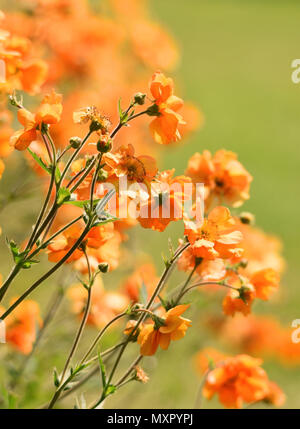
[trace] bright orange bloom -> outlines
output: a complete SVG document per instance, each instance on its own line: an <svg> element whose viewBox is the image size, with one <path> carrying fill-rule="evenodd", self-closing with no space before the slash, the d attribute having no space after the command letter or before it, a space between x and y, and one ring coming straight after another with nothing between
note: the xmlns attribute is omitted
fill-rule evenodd
<svg viewBox="0 0 300 429"><path fill-rule="evenodd" d="M57 262L62 259L76 242L82 233L84 228L83 224L76 223L52 240L48 246L48 259L52 262ZM115 233L113 223L108 223L93 227L87 234L84 241L86 246L87 253L95 251L104 246L106 242L113 239ZM67 260L67 263L73 262L79 259L83 256L81 248L77 248ZM98 261L99 263L104 261Z"/></svg>
<svg viewBox="0 0 300 429"><path fill-rule="evenodd" d="M182 254L178 260L178 269L187 272L192 271L197 263L197 267L195 272L199 275L202 281L219 281L226 276L226 268L224 260L217 258L212 260L204 259L200 262L196 257L191 247L188 247ZM181 245L183 244L183 240L178 240ZM211 288L211 285L208 287ZM200 288L203 290L203 287Z"/></svg>
<svg viewBox="0 0 300 429"><path fill-rule="evenodd" d="M83 230L83 228L77 224L72 225L72 226L56 237L53 240L48 246L48 260L52 262L57 262L61 260L68 252L76 242L80 236ZM82 256L82 251L77 248L67 260L66 262L69 263L74 261L78 259Z"/></svg>
<svg viewBox="0 0 300 429"><path fill-rule="evenodd" d="M36 339L36 331L37 325L42 326L42 321L40 317L40 311L37 302L30 300L25 300L5 319L6 327L6 341L22 353L25 354L29 354L32 350L33 345ZM12 304L16 299L13 299L10 304Z"/></svg>
<svg viewBox="0 0 300 429"><path fill-rule="evenodd" d="M261 367L262 361L247 355L238 355L234 357L228 357L216 364L216 368L210 371L207 376L203 390L203 394L206 399L211 399L217 393L221 403L228 408L242 408L244 402L249 403L266 400L276 404L282 404L282 394L278 386L275 390L274 383L270 382L266 373Z"/></svg>
<svg viewBox="0 0 300 429"><path fill-rule="evenodd" d="M158 170L156 164L156 160L152 157L144 155L145 156L135 156L135 148L130 144L127 146L122 146L114 153L108 153L104 155L103 160L108 166L107 170L109 175L108 181L113 182L117 181L119 177L126 176L129 182L148 183L154 178Z"/></svg>
<svg viewBox="0 0 300 429"><path fill-rule="evenodd" d="M172 221L176 221L183 218L183 205L186 197L184 187L185 184L190 184L191 182L190 178L183 176L177 176L173 177L175 169L162 171L151 184L151 197L146 200L141 202L140 207L140 213L137 219L142 227L162 232L168 225Z"/></svg>
<svg viewBox="0 0 300 429"><path fill-rule="evenodd" d="M113 291L105 291L100 277L98 276L95 281L94 285L92 287L91 307L87 322L91 325L101 329L117 315L124 311L129 303L128 299L124 294ZM72 311L79 316L82 317L87 301L87 292L81 284L72 286L68 291L67 294L72 304Z"/></svg>
<svg viewBox="0 0 300 429"><path fill-rule="evenodd" d="M217 151L212 158L210 151L206 150L201 154L196 152L190 159L188 163L188 167L185 173L187 176L191 177L194 183L204 183L205 187L205 199L206 207L222 204L228 204L238 208L245 200L249 199L249 190L252 177L237 159L237 155L233 152L222 150Z"/></svg>
<svg viewBox="0 0 300 429"><path fill-rule="evenodd" d="M150 297L155 288L157 284L159 279L156 274L155 269L152 263L148 263L140 266L131 276L127 278L123 285L124 289L132 301L136 302L140 301L140 295L142 287L145 287Z"/></svg>
<svg viewBox="0 0 300 429"><path fill-rule="evenodd" d="M16 132L11 136L10 141L11 145L15 147L18 150L25 150L29 146L32 141L36 140L37 136L37 131L42 123L49 124L57 124L60 120L62 109L62 96L52 91L52 93L45 96L35 115L24 108L18 109L18 120L25 128Z"/></svg>
<svg viewBox="0 0 300 429"><path fill-rule="evenodd" d="M179 305L166 312L162 319L164 324L158 328L156 328L154 322L152 322L143 326L138 337L138 343L141 346L140 353L144 356L154 355L159 345L163 350L167 350L170 344L171 340L175 341L184 337L189 326L191 326L191 321L180 316L188 309L189 305Z"/></svg>
<svg viewBox="0 0 300 429"><path fill-rule="evenodd" d="M171 78L167 78L160 72L156 72L152 77L150 84L150 91L159 110L159 116L154 119L150 124L150 131L155 141L160 144L169 144L177 141L181 138L178 127L185 123L181 115L177 113L183 105L183 101L173 94L173 81Z"/></svg>
<svg viewBox="0 0 300 429"><path fill-rule="evenodd" d="M238 246L242 240L242 236L241 232L235 229L235 220L231 217L230 212L226 207L219 206L213 209L205 219L200 227L198 227L192 222L187 222L185 232L191 245L194 255L199 258L211 259L222 258L230 258L236 256L240 256L242 253L242 249L238 247Z"/></svg>

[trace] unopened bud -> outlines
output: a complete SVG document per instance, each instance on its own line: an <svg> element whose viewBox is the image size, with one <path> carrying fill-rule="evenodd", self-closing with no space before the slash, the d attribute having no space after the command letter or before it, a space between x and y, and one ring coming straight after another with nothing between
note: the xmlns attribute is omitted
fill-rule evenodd
<svg viewBox="0 0 300 429"><path fill-rule="evenodd" d="M146 94L139 92L134 95L134 100L135 104L142 105L145 103Z"/></svg>
<svg viewBox="0 0 300 429"><path fill-rule="evenodd" d="M98 266L99 271L103 273L107 273L109 269L109 264L106 262L102 262L104 263L100 263Z"/></svg>
<svg viewBox="0 0 300 429"><path fill-rule="evenodd" d="M112 143L110 139L106 140L107 139L99 139L97 143L97 150L101 153L106 153L110 151L112 147Z"/></svg>
<svg viewBox="0 0 300 429"><path fill-rule="evenodd" d="M70 145L73 149L77 149L81 144L82 143L82 139L80 137L76 136L72 137L69 140Z"/></svg>
<svg viewBox="0 0 300 429"><path fill-rule="evenodd" d="M255 220L255 216L252 213L248 212L242 212L239 217L241 222L244 224L250 224L250 225L254 224Z"/></svg>

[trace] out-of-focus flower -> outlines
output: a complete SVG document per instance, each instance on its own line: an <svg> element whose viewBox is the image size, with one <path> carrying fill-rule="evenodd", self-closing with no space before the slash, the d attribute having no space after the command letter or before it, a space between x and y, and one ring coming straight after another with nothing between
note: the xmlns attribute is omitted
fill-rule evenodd
<svg viewBox="0 0 300 429"><path fill-rule="evenodd" d="M241 223L239 219L236 219L236 228L242 232L243 238L241 246L244 250L243 256L247 261L247 266L245 269L245 273L249 276L256 272L267 268L271 268L278 272L279 274L283 272L285 263L281 253L282 249L282 244L278 238L267 234L261 230L255 227Z"/></svg>
<svg viewBox="0 0 300 429"><path fill-rule="evenodd" d="M6 325L6 341L23 354L29 354L32 350L33 345L36 339L36 332L37 326L42 326L42 321L40 317L40 311L38 303L32 300L25 300L10 314L9 314L5 321ZM10 304L12 304L17 299L13 299Z"/></svg>
<svg viewBox="0 0 300 429"><path fill-rule="evenodd" d="M138 343L141 347L140 353L144 356L154 355L159 345L163 350L167 350L170 344L171 340L175 341L184 337L189 326L191 326L191 321L180 316L188 309L189 305L179 305L166 312L166 314L160 318L161 322L158 327L152 322L143 326L138 337Z"/></svg>
<svg viewBox="0 0 300 429"><path fill-rule="evenodd" d="M255 294L258 299L267 300L271 297L269 296L274 293L274 291L278 289L280 278L278 273L274 269L269 268L258 271L251 276L250 281L253 285L255 289Z"/></svg>
<svg viewBox="0 0 300 429"><path fill-rule="evenodd" d="M132 275L127 278L123 285L124 289L132 301L136 302L140 301L140 296L142 288L145 287L150 297L155 288L157 284L159 279L156 274L155 268L152 263L142 264L139 268L138 267Z"/></svg>
<svg viewBox="0 0 300 429"><path fill-rule="evenodd" d="M136 380L141 382L145 384L146 383L149 381L149 377L148 376L145 372L140 366L136 366L135 369L135 378Z"/></svg>
<svg viewBox="0 0 300 429"><path fill-rule="evenodd" d="M3 161L0 159L0 180L2 177L3 173L5 169L5 165Z"/></svg>
<svg viewBox="0 0 300 429"><path fill-rule="evenodd" d="M205 187L205 198L206 208L224 203L237 207L241 205L245 200L249 199L249 190L252 177L237 159L237 155L233 152L222 150L217 151L213 157L209 151L205 150L202 154L196 153L191 157L188 163L188 167L185 173L187 176L191 177L194 183L204 183Z"/></svg>
<svg viewBox="0 0 300 429"><path fill-rule="evenodd" d="M18 36L2 29L0 40L0 59L5 63L5 81L0 83L0 91L3 92L10 93L15 90L23 90L32 94L39 92L42 85L45 82L48 70L48 66L43 60L39 59L33 58L31 54L32 46L30 40L24 37ZM4 20L3 14L0 19L0 21Z"/></svg>
<svg viewBox="0 0 300 429"><path fill-rule="evenodd" d="M13 150L10 144L9 145L11 135L13 134L13 129L11 128L12 118L12 114L8 110L4 110L0 112L0 157L3 158L8 156L12 151Z"/></svg>
<svg viewBox="0 0 300 429"><path fill-rule="evenodd" d="M130 36L134 51L142 60L145 63L153 69L157 69L172 70L178 61L178 50L176 44L169 34L162 28L158 24L143 20L136 20L130 27Z"/></svg>
<svg viewBox="0 0 300 429"><path fill-rule="evenodd" d="M234 357L226 357L220 362L216 362L215 368L208 372L202 392L205 398L209 400L216 394L218 394L219 400L226 408L242 408L244 402L249 403L254 403L260 401L266 401L276 405L282 405L284 400L284 396L281 390L276 384L270 381L265 371L261 368L262 360L246 355L238 355Z"/></svg>
<svg viewBox="0 0 300 429"><path fill-rule="evenodd" d="M154 99L158 109L159 114L150 124L150 131L155 141L160 144L169 144L178 141L181 137L179 131L179 125L183 125L185 122L182 117L178 112L183 105L183 101L173 94L173 81L171 78L167 78L160 72L156 72L152 77L150 84L150 91Z"/></svg>
<svg viewBox="0 0 300 429"><path fill-rule="evenodd" d="M123 293L112 291L105 291L100 277L98 275L92 288L91 307L87 322L91 325L101 328L113 319L117 315L123 312L129 304L128 298ZM68 291L67 294L72 304L72 311L76 314L82 317L87 301L87 292L81 284L72 286Z"/></svg>

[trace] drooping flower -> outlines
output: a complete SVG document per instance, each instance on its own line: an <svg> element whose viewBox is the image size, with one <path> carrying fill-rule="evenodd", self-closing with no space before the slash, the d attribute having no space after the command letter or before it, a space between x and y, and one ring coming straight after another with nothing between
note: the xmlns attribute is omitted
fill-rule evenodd
<svg viewBox="0 0 300 429"><path fill-rule="evenodd" d="M31 142L37 139L37 134L41 124L57 124L60 120L62 109L62 96L52 91L52 93L45 95L35 115L24 108L18 109L18 120L25 129L15 132L10 139L10 144L18 150L25 150L29 146Z"/></svg>
<svg viewBox="0 0 300 429"><path fill-rule="evenodd" d="M179 131L179 126L185 123L182 117L178 112L183 105L183 101L172 93L174 86L172 78L167 78L160 72L156 72L152 77L150 84L150 92L153 97L158 110L158 115L150 124L150 131L155 141L160 144L169 144L178 141L181 137Z"/></svg>
<svg viewBox="0 0 300 429"><path fill-rule="evenodd" d="M159 345L163 350L167 350L170 344L171 340L174 341L178 340L184 337L189 326L191 326L191 321L180 316L188 309L189 305L179 305L166 312L166 314L161 317L161 322L159 327L156 326L154 322L152 322L143 326L137 340L141 347L140 353L144 356L154 355Z"/></svg>

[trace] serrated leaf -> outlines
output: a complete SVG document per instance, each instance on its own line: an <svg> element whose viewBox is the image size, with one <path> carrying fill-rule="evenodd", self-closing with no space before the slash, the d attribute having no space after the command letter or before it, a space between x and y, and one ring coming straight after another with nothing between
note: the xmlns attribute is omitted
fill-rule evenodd
<svg viewBox="0 0 300 429"><path fill-rule="evenodd" d="M51 174L51 168L49 168L39 156L33 152L28 148L27 149L27 150L38 164L39 164L41 168L49 174Z"/></svg>

